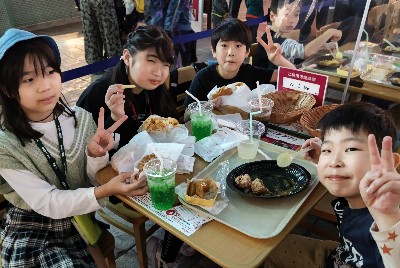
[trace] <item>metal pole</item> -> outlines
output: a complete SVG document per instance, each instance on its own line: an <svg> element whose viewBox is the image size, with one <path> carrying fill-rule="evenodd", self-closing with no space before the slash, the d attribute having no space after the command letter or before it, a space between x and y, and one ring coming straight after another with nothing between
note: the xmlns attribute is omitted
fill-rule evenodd
<svg viewBox="0 0 400 268"><path fill-rule="evenodd" d="M203 25L203 21L204 5L204 0L199 0L198 3L198 21L200 25L200 33L203 29L202 27Z"/></svg>
<svg viewBox="0 0 400 268"><path fill-rule="evenodd" d="M359 45L365 24L368 13L368 11L370 4L371 0L367 0L364 11L357 38L354 50L353 51L353 55L350 63L348 76L346 80L346 84L344 90L341 102L341 104L344 104L346 97L351 77L353 69L354 63L357 57Z"/></svg>

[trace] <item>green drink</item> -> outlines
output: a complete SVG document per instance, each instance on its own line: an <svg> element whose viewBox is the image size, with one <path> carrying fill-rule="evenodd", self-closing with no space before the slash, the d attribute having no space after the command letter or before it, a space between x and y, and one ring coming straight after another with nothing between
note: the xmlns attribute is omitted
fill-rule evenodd
<svg viewBox="0 0 400 268"><path fill-rule="evenodd" d="M192 130L192 134L196 139L197 142L202 139L211 135L212 131L212 127L211 114L213 107L213 103L206 101L201 101L200 104L196 102L190 104L188 107L190 114Z"/></svg>
<svg viewBox="0 0 400 268"><path fill-rule="evenodd" d="M212 124L210 116L208 113L202 113L202 116L198 113L194 113L191 117L192 133L195 137L197 142L198 141L202 139L211 135L212 129Z"/></svg>
<svg viewBox="0 0 400 268"><path fill-rule="evenodd" d="M147 177L148 184L152 203L154 207L159 210L167 210L173 207L175 199L175 181L176 163L169 159L163 159L163 167L160 171L161 163L159 159L153 159L146 163L143 170Z"/></svg>

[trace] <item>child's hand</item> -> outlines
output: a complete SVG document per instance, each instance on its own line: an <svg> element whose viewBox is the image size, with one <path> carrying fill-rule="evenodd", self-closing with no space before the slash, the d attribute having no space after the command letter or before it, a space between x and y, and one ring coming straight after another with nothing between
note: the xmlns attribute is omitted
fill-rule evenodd
<svg viewBox="0 0 400 268"><path fill-rule="evenodd" d="M334 55L333 52L335 49L336 51L336 42L327 42L329 43L325 43L324 46L328 49L330 53Z"/></svg>
<svg viewBox="0 0 400 268"><path fill-rule="evenodd" d="M148 186L146 176L141 173L138 179L131 181L131 177L132 173L122 173L112 178L108 183L102 185L95 188L95 193L96 199L99 199L113 195L118 194L129 196L141 195L145 194L148 190Z"/></svg>
<svg viewBox="0 0 400 268"><path fill-rule="evenodd" d="M268 54L268 59L274 64L278 66L284 65L280 62L282 62L284 58L285 59L282 55L282 52L280 44L276 43L274 45L275 50L272 53Z"/></svg>
<svg viewBox="0 0 400 268"><path fill-rule="evenodd" d="M389 137L385 137L382 142L381 156L379 152L374 135L370 134L368 137L368 142L371 166L371 171L367 172L361 181L359 186L361 195L371 214L374 218L380 230L385 229L390 227L400 220L400 176L397 172L394 165L394 159L392 151L392 139Z"/></svg>
<svg viewBox="0 0 400 268"><path fill-rule="evenodd" d="M222 103L222 98L220 97L218 97L212 100L212 101L214 105L215 108L220 107Z"/></svg>
<svg viewBox="0 0 400 268"><path fill-rule="evenodd" d="M268 44L264 42L261 37L257 36L257 42L262 45L266 52L269 60L271 62L275 65L277 66L281 66L289 68L295 68L295 66L289 61L282 56L282 51L279 43L273 43L272 35L271 34L270 29L267 25L265 32L266 32Z"/></svg>
<svg viewBox="0 0 400 268"><path fill-rule="evenodd" d="M128 196L142 195L148 192L148 185L146 176L142 173L141 172L137 179L131 179L131 177L132 173L122 173L117 176L111 179L108 183L114 193L112 194L120 194Z"/></svg>
<svg viewBox="0 0 400 268"><path fill-rule="evenodd" d="M107 105L111 112L111 116L114 121L118 121L120 119L125 115L125 111L124 107L125 101L124 89L121 84L116 84L109 86L109 87L106 93L105 100L106 105Z"/></svg>
<svg viewBox="0 0 400 268"><path fill-rule="evenodd" d="M96 132L92 138L88 141L87 150L89 156L94 157L100 157L105 155L108 151L114 147L114 143L113 134L116 129L127 119L127 116L125 115L115 122L112 126L105 130L104 127L104 108L100 108L98 120L98 127Z"/></svg>
<svg viewBox="0 0 400 268"><path fill-rule="evenodd" d="M301 149L311 146L313 149L305 153L304 158L317 164L321 153L321 146L322 142L320 138L315 137L307 140L302 144Z"/></svg>
<svg viewBox="0 0 400 268"><path fill-rule="evenodd" d="M331 28L327 30L327 32L328 30L331 37L331 41L333 42L336 42L340 40L342 36L342 31L335 29Z"/></svg>
<svg viewBox="0 0 400 268"><path fill-rule="evenodd" d="M281 48L277 46L278 45L273 43L272 35L271 34L270 29L267 25L265 31L267 38L268 44L264 42L264 41L261 37L257 36L257 42L262 45L266 52L268 56L269 59L270 55L271 54L276 54L277 50ZM278 53L281 54L281 52Z"/></svg>

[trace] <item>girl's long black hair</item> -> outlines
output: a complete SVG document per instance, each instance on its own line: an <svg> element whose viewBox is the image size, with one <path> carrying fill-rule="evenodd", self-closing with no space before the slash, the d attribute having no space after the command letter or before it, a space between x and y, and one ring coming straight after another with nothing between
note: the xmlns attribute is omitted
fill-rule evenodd
<svg viewBox="0 0 400 268"><path fill-rule="evenodd" d="M6 52L0 62L0 107L1 129L10 131L18 138L23 146L29 141L33 139L42 137L43 134L33 129L29 123L29 120L26 116L20 105L19 86L23 75L25 58L30 57L33 63L36 74L41 70L42 74L45 75L45 67L48 66L54 69L57 73L61 74L60 62L55 55L53 51L45 41L40 38L35 38L29 40L18 42ZM58 115L64 112L74 117L76 127L77 121L74 111L68 105L61 97L54 110L54 112Z"/></svg>
<svg viewBox="0 0 400 268"><path fill-rule="evenodd" d="M134 59L136 54L141 51L144 51L150 48L154 48L160 60L173 65L174 59L174 49L172 41L165 31L163 29L156 26L139 26L136 30L130 33L127 38L127 42L123 48L129 51L131 57ZM155 89L148 92L149 96L153 96L152 99L156 102L154 106L154 113L161 116L166 117L166 116L177 117L176 103L171 96L164 83ZM111 80L111 84L130 84L124 62L122 58L115 68ZM130 101L134 98L134 94L130 91L126 91L125 111L129 109Z"/></svg>

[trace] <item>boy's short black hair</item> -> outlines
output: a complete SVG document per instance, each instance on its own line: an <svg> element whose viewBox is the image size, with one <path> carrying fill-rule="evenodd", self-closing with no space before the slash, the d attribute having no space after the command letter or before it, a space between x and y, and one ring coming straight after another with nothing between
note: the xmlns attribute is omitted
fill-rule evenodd
<svg viewBox="0 0 400 268"><path fill-rule="evenodd" d="M382 141L385 136L391 136L394 142L396 139L396 127L392 119L386 115L384 110L371 103L361 102L351 102L336 108L323 116L319 122L317 127L321 129L321 139L323 140L326 133L331 130L347 129L354 133L361 131L364 131L368 134L375 134L377 143L379 149L382 145Z"/></svg>
<svg viewBox="0 0 400 268"><path fill-rule="evenodd" d="M302 5L302 0L271 0L270 6L269 9L271 11L276 15L277 15L277 10L282 8L286 5L290 5L295 2L298 2L298 5Z"/></svg>
<svg viewBox="0 0 400 268"><path fill-rule="evenodd" d="M212 48L215 52L217 44L220 40L223 41L236 41L246 45L246 49L249 50L251 46L251 42L252 36L251 32L249 28L245 23L240 20L236 18L227 18L219 23L213 31L211 37L211 42Z"/></svg>

